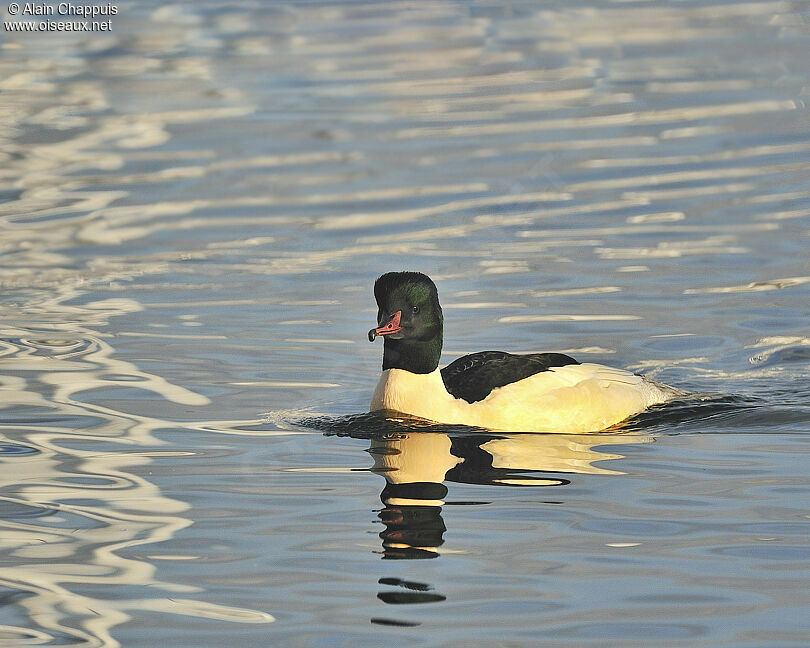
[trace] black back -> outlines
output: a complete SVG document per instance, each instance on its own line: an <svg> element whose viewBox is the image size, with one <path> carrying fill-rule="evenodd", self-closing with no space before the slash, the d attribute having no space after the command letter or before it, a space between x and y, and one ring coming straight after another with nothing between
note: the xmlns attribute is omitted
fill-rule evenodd
<svg viewBox="0 0 810 648"><path fill-rule="evenodd" d="M570 356L558 353L540 353L517 355L499 351L485 351L464 356L456 360L441 370L442 379L448 392L456 398L460 398L470 403L485 399L493 389L515 382L552 368L580 363Z"/></svg>

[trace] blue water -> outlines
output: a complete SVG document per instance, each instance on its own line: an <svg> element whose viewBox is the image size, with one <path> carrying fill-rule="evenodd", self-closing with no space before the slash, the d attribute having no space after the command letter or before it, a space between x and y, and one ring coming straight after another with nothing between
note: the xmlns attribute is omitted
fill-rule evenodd
<svg viewBox="0 0 810 648"><path fill-rule="evenodd" d="M0 561L0 645L89 646L539 646L779 648L808 645L810 397L810 117L810 2L246 2L163 5L152 0L119 6L109 33L0 33ZM393 420L365 412L380 369L381 347L365 340L377 314L371 288L379 273L406 269L426 272L437 282L445 315L444 363L476 350L557 351L642 373L690 393L602 435L506 434Z"/></svg>

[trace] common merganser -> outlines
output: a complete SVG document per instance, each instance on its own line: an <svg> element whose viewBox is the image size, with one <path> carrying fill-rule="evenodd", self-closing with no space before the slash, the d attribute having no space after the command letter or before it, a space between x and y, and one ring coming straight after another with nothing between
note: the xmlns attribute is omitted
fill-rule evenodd
<svg viewBox="0 0 810 648"><path fill-rule="evenodd" d="M653 405L664 402L679 394L678 390L655 383L631 372L591 363L582 363L563 353L537 353L517 355L499 351L485 351L464 356L439 370L443 339L443 316L435 284L428 276L417 272L389 272L379 277L374 284L374 294L378 307L377 326L367 334L372 343L378 335L384 337L383 372L371 398L370 410L391 410L444 424L459 424L502 431L551 432L581 433L602 431Z"/></svg>

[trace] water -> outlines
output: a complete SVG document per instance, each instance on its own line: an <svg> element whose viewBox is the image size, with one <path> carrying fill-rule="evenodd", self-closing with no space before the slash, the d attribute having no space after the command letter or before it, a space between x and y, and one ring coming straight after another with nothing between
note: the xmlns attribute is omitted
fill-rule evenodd
<svg viewBox="0 0 810 648"><path fill-rule="evenodd" d="M810 2L789 2L243 2L164 5L150 0L120 6L108 34L0 34L0 251L1 496L0 646L575 646L804 647L808 639L810 363L810 118ZM422 270L437 280L446 316L445 362L475 350L556 351L641 372L696 395L639 416L617 432L598 435L511 435L394 421L364 413L378 373L382 348L364 339L376 316L370 288L376 275L395 269Z"/></svg>

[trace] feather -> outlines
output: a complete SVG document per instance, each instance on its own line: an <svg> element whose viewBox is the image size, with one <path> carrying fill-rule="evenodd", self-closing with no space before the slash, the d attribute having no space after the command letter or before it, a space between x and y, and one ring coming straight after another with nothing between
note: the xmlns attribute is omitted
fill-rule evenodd
<svg viewBox="0 0 810 648"><path fill-rule="evenodd" d="M522 380L540 372L547 371L551 368L580 363L573 358L559 353L540 353L517 355L499 351L485 351L464 356L456 360L441 370L441 375L447 391L456 398L460 398L471 404L484 399L495 389Z"/></svg>

